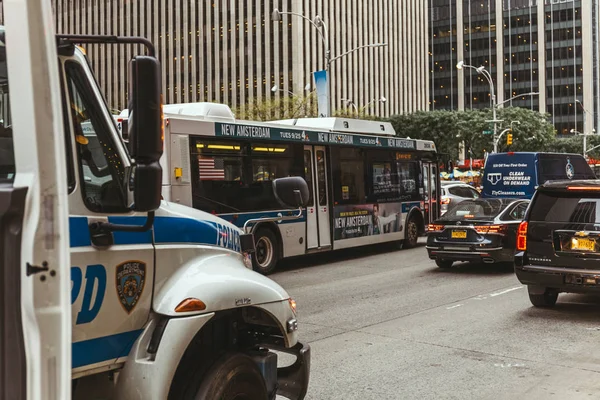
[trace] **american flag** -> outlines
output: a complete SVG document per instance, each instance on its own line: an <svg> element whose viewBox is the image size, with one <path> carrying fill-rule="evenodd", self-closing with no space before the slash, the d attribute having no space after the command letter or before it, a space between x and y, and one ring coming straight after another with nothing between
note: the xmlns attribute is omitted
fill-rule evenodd
<svg viewBox="0 0 600 400"><path fill-rule="evenodd" d="M198 159L200 180L225 180L224 162L222 158L202 157Z"/></svg>

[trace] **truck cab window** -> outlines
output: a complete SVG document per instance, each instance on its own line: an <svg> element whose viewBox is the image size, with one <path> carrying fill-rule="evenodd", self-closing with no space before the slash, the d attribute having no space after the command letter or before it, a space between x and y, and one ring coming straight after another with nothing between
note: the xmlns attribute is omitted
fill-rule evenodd
<svg viewBox="0 0 600 400"><path fill-rule="evenodd" d="M100 106L96 101L93 92L86 82L84 73L76 63L71 62L66 64L67 76L67 86L70 97L70 114L74 131L76 148L80 166L81 188L85 205L93 212L121 212L126 211L125 178L125 170L117 150L110 137L110 128L103 115Z"/></svg>

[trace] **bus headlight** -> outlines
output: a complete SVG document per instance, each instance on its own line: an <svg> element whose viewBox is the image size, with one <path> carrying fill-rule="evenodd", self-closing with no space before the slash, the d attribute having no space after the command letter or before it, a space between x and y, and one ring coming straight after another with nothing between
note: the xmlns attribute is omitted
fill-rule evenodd
<svg viewBox="0 0 600 400"><path fill-rule="evenodd" d="M249 269L253 269L252 262L252 258L250 253L244 252L243 255L244 265Z"/></svg>

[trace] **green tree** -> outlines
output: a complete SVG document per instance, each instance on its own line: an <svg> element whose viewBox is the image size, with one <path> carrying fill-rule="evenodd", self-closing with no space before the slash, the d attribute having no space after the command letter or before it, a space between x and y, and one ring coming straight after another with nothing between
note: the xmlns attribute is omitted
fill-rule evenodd
<svg viewBox="0 0 600 400"><path fill-rule="evenodd" d="M284 97L275 97L271 99L254 99L233 110L237 119L252 121L268 121L282 119L287 119L305 117L317 117L317 105L312 93L303 97L296 96Z"/></svg>
<svg viewBox="0 0 600 400"><path fill-rule="evenodd" d="M398 136L418 139L433 140L437 147L439 152L449 155L451 159L458 159L459 145L463 141L466 149L471 152L472 158L483 158L485 150L490 153L493 149L493 136L489 134L482 134L484 130L493 130L493 124L485 121L492 120L492 110L488 109L481 110L451 111L448 110L421 111L411 114L395 115L390 118ZM506 133L498 140L498 151L546 151L552 147L555 140L554 129L549 121L548 116L528 109L511 107L498 109L497 118L504 121L497 125L497 134L510 127L512 121L519 121L513 125L513 145L507 146L506 142Z"/></svg>

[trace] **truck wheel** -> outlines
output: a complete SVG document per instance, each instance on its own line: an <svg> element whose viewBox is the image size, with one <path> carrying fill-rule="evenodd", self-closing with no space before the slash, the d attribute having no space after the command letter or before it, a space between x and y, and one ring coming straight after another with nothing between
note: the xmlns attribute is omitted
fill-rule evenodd
<svg viewBox="0 0 600 400"><path fill-rule="evenodd" d="M217 361L203 379L202 383L195 396L196 400L214 399L225 400L266 400L269 398L263 377L253 360L247 355L240 353L228 353Z"/></svg>
<svg viewBox="0 0 600 400"><path fill-rule="evenodd" d="M417 244L419 236L419 231L417 223L415 218L411 217L406 225L406 230L404 244L403 248L414 248Z"/></svg>
<svg viewBox="0 0 600 400"><path fill-rule="evenodd" d="M556 304L558 296L558 292L550 291L547 288L543 294L533 294L529 292L530 303L531 302L533 306L538 307L552 307Z"/></svg>
<svg viewBox="0 0 600 400"><path fill-rule="evenodd" d="M438 267L444 269L451 268L453 264L453 261L447 260L437 260L436 258L435 262Z"/></svg>
<svg viewBox="0 0 600 400"><path fill-rule="evenodd" d="M268 275L275 269L278 259L278 241L274 233L269 229L262 228L257 231L255 235L255 251L253 254L253 269L258 272L264 275Z"/></svg>

